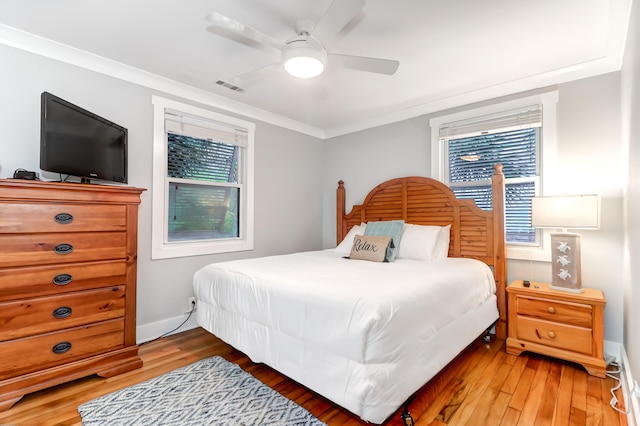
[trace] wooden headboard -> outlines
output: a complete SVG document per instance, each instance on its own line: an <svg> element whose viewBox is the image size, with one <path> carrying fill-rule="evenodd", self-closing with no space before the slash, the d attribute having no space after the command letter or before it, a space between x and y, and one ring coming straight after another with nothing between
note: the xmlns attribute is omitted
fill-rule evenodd
<svg viewBox="0 0 640 426"><path fill-rule="evenodd" d="M401 219L410 224L446 226L451 223L450 257L466 257L478 259L493 267L497 290L498 308L500 315L496 328L497 338L506 339L506 268L504 202L505 204L505 189L502 165L496 163L492 183L493 211L479 209L472 200L459 200L447 186L436 180L423 177L408 177L392 179L378 185L370 191L361 205L354 205L350 213L345 213L345 190L343 181L338 182L337 197L337 243L341 242L351 228L363 222Z"/></svg>

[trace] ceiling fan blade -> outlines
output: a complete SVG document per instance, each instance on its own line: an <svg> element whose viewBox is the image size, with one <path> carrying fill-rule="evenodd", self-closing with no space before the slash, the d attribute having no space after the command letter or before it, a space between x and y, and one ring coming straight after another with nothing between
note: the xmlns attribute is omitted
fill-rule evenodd
<svg viewBox="0 0 640 426"><path fill-rule="evenodd" d="M248 72L235 77L231 79L226 81L226 82L238 87L243 90L260 82L267 79L267 75L271 72L276 68L280 66L280 62L276 62L265 66Z"/></svg>
<svg viewBox="0 0 640 426"><path fill-rule="evenodd" d="M328 63L332 65L335 64L345 68L380 74L393 75L397 70L399 66L399 61L395 60L390 60L378 58L364 57L347 55L333 54L329 54Z"/></svg>
<svg viewBox="0 0 640 426"><path fill-rule="evenodd" d="M334 0L321 19L316 25L312 33L315 38L322 41L325 45L330 44L330 41L361 11L365 4L365 0Z"/></svg>
<svg viewBox="0 0 640 426"><path fill-rule="evenodd" d="M207 27L207 31L229 38L237 42L256 48L262 48L265 46L269 46L279 50L283 49L287 46L270 36L217 12L213 12L206 16L206 19L214 25Z"/></svg>

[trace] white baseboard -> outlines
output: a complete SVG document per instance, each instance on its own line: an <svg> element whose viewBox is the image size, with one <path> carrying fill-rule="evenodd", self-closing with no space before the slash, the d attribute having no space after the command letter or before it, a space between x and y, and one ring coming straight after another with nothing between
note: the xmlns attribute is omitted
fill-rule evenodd
<svg viewBox="0 0 640 426"><path fill-rule="evenodd" d="M136 329L136 338L137 344L139 344L153 340L165 334L169 335L185 331L199 327L196 320L196 315L194 312L184 325L180 326L187 318L186 314L181 316L175 317L152 323L139 326ZM179 325L180 327L176 329Z"/></svg>
<svg viewBox="0 0 640 426"><path fill-rule="evenodd" d="M635 395L633 391L635 380L629 366L629 361L623 345L621 345L621 354L623 373L621 376L622 380L622 387L625 404L629 411L627 418L628 426L638 426L640 421L640 403L639 398Z"/></svg>

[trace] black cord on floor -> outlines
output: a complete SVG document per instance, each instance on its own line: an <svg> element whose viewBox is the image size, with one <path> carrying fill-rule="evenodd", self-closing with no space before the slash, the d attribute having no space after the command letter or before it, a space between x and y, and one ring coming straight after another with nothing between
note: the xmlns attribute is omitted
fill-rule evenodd
<svg viewBox="0 0 640 426"><path fill-rule="evenodd" d="M189 312L187 317L180 325L173 329L153 339L139 344L138 346L141 346L152 342L160 339L176 331L182 327L190 318L193 313L196 309L196 308L195 304Z"/></svg>

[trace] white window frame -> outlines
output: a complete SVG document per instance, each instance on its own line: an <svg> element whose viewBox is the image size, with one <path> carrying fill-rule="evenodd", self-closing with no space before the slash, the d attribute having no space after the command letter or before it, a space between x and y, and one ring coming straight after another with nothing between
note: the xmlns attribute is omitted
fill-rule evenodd
<svg viewBox="0 0 640 426"><path fill-rule="evenodd" d="M224 115L201 108L156 96L152 96L153 112L153 171L152 194L152 259L159 259L245 251L253 249L254 231L254 142L255 124L247 121ZM167 134L165 127L165 114L167 110L176 111L244 130L247 132L247 147L242 147L239 181L241 185L240 200L239 237L231 239L168 242L168 199L167 154L168 147Z"/></svg>
<svg viewBox="0 0 640 426"><path fill-rule="evenodd" d="M445 182L447 170L445 144L441 143L439 133L440 128L443 124L489 115L502 113L513 110L526 107L533 104L541 104L543 108L542 116L543 124L541 131L540 162L540 183L537 190L545 193L545 176L552 176L552 172L557 163L557 122L556 115L557 103L559 96L556 90L535 95L529 96L513 100L432 118L429 123L431 128L431 177L440 181ZM550 258L550 251L543 238L540 244L536 246L517 244L507 244L507 259L546 261Z"/></svg>

